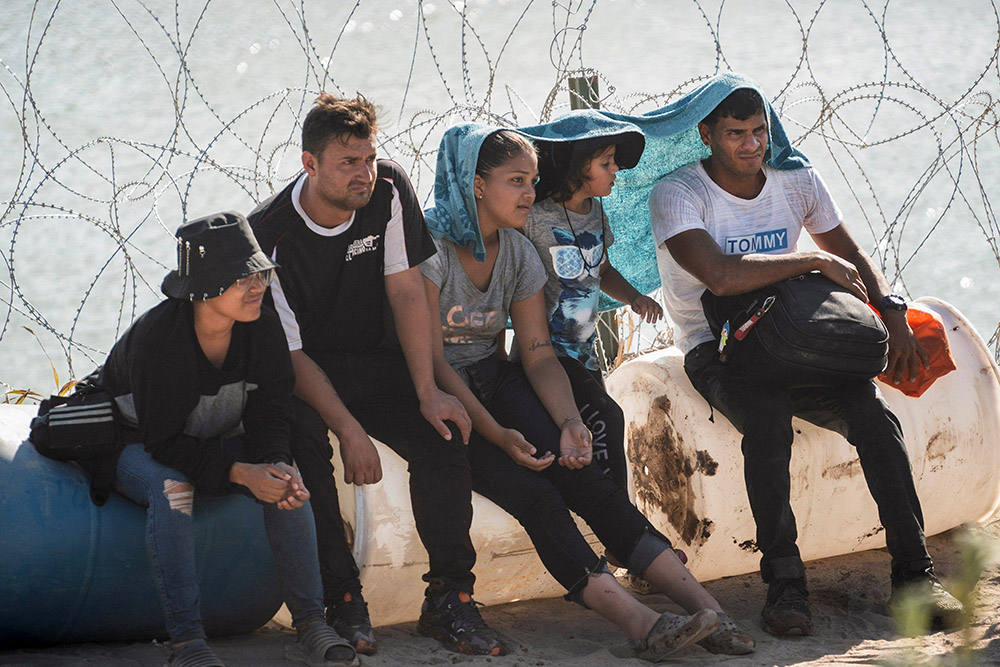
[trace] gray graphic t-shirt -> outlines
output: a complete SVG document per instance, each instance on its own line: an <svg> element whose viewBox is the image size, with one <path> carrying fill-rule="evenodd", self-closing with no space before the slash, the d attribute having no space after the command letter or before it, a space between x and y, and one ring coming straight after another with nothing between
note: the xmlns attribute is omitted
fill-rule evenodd
<svg viewBox="0 0 1000 667"><path fill-rule="evenodd" d="M438 252L420 265L422 273L440 289L439 304L446 360L457 370L477 362L494 352L499 332L505 331L511 303L531 297L544 286L546 278L545 271L533 246L521 233L512 229L500 229L500 247L490 284L485 292L478 289L468 278L457 257L454 244L445 240L435 240Z"/></svg>
<svg viewBox="0 0 1000 667"><path fill-rule="evenodd" d="M524 232L532 242L540 255L548 275L545 291L546 308L554 350L558 355L575 358L593 371L600 368L594 345L600 293L600 267L614 238L599 200L593 199L591 209L587 214L577 214L548 198L532 206Z"/></svg>

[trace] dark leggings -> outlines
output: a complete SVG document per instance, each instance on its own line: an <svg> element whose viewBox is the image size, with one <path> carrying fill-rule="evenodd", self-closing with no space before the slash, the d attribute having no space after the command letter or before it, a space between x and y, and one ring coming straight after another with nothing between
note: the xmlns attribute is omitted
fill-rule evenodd
<svg viewBox="0 0 1000 667"><path fill-rule="evenodd" d="M499 448L477 435L470 439L469 450L473 489L498 505L517 519L524 527L548 571L570 592L567 598L579 601L577 593L585 586L588 575L603 568L603 563L580 532L569 511L575 512L586 522L610 553L639 575L658 554L669 547L669 543L631 503L623 490L593 464L571 471L555 462L540 473L518 465ZM538 451L538 457L551 450L558 458L560 432L535 394L519 365L491 356L466 369L472 390L500 425L518 430Z"/></svg>
<svg viewBox="0 0 1000 667"><path fill-rule="evenodd" d="M601 370L593 371L587 368L578 360L568 357L558 357L571 383L575 402L583 420L593 435L593 462L622 489L627 492L627 465L624 443L625 420L622 409L606 392Z"/></svg>

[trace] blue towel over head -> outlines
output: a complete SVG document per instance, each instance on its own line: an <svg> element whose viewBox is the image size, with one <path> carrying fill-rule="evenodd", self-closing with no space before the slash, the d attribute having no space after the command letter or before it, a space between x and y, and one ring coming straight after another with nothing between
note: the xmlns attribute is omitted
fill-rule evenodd
<svg viewBox="0 0 1000 667"><path fill-rule="evenodd" d="M424 211L429 231L434 238L449 240L460 246L471 246L477 261L485 261L485 251L479 226L473 187L480 147L489 135L502 129L473 123L466 123L449 128L442 137L437 156L434 187L434 206Z"/></svg>
<svg viewBox="0 0 1000 667"><path fill-rule="evenodd" d="M696 125L731 93L739 88L751 88L757 91L765 103L769 134L768 166L775 169L793 169L809 166L807 158L791 145L775 111L756 83L741 75L728 73L715 76L692 92L664 107L639 115L628 115L596 110L572 111L549 123L517 129L538 142L575 141L638 129L646 136L645 148L636 167L619 171L611 195L602 199L616 240L608 252L612 265L642 293L649 293L660 285L648 208L648 197L653 186L665 175L686 164L709 157L710 152L701 139ZM621 305L602 294L601 309L606 310Z"/></svg>

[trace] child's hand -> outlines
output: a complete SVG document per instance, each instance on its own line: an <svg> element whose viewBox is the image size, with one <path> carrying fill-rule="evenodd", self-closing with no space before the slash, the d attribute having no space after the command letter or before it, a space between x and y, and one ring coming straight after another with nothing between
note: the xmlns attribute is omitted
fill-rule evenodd
<svg viewBox="0 0 1000 667"><path fill-rule="evenodd" d="M640 294L631 301L630 305L633 311L648 323L652 323L659 320L663 317L663 311L661 306L655 300L648 296Z"/></svg>

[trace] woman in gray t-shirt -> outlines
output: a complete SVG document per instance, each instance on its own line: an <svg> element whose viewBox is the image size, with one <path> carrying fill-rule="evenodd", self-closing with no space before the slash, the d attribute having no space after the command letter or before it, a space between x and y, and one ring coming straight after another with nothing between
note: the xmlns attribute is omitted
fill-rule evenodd
<svg viewBox="0 0 1000 667"><path fill-rule="evenodd" d="M440 318L442 335L434 339L435 378L442 388L462 400L475 427L468 445L474 490L501 506L524 526L546 568L568 590L567 599L584 604L620 626L638 656L655 660L696 641L712 652L745 653L753 649L753 638L739 630L672 552L670 544L629 501L626 493L592 463L591 435L579 416L568 379L551 346L544 304L545 271L533 246L520 233L534 199L537 160L532 144L514 132L468 124L450 128L441 141L435 186L435 207L426 212L429 228L438 241L438 253L421 265L432 315ZM613 556L693 615L657 614L626 592L582 536L569 510L583 518ZM521 364L513 364L494 351L509 316L519 344Z"/></svg>

